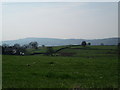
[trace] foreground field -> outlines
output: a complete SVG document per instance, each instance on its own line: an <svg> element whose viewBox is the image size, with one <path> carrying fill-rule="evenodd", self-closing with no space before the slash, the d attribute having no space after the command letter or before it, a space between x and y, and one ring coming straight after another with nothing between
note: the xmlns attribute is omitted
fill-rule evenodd
<svg viewBox="0 0 120 90"><path fill-rule="evenodd" d="M65 49L57 53L68 52L73 52L77 53L73 56L44 56L40 55L26 56L17 56L3 55L3 62L2 60L3 68L2 66L3 72L3 88L117 88L118 86L118 61L117 50L115 46L107 47L109 46L101 46L103 47L98 46L94 47L90 46L92 47L86 49L79 47L72 47L69 49Z"/></svg>

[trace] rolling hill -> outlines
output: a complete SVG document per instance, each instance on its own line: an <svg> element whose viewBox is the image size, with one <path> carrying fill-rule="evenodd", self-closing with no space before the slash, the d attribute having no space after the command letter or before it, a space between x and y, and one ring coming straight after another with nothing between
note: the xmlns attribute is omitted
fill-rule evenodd
<svg viewBox="0 0 120 90"><path fill-rule="evenodd" d="M63 39L49 38L26 38L22 39L14 40L2 41L0 44L4 43L2 44L6 43L5 44L13 45L17 43L21 45L27 44L33 41L37 41L39 45L53 46L66 45L77 45L81 44L82 41L90 42L92 46L93 45L101 45L99 44L104 43L104 45L117 45L118 43L118 38L112 38L98 39L86 40L88 39Z"/></svg>

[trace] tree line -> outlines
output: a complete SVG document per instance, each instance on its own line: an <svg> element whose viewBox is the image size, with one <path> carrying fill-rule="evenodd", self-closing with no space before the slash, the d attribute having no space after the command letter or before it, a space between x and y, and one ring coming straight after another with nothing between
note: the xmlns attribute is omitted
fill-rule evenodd
<svg viewBox="0 0 120 90"><path fill-rule="evenodd" d="M2 44L2 46L0 46L2 49L2 54L7 55L25 55L27 50L25 49L32 49L30 48L34 49L38 49L39 47L38 42L34 41L35 42L31 42L28 44L23 45L17 44L17 43L12 46L10 46L7 44ZM54 47L47 47L46 46L47 50L45 54L47 55L51 55L57 51L58 50L54 51L53 48ZM87 43L86 41L82 41L80 44L81 46L86 47L87 45L91 45L91 43L89 42ZM46 45L42 45L43 49L45 46ZM101 45L103 45L102 43ZM70 46L70 45L69 44L69 46ZM67 45L67 47L68 47L68 46ZM62 49L62 48L61 47L61 49Z"/></svg>
<svg viewBox="0 0 120 90"><path fill-rule="evenodd" d="M5 54L10 55L25 55L26 51L27 48L31 48L38 49L38 43L36 42L31 42L28 44L22 45L22 47L19 43L18 45L17 43L12 46L10 46L7 44L2 44L1 49L2 47L2 54L7 55Z"/></svg>

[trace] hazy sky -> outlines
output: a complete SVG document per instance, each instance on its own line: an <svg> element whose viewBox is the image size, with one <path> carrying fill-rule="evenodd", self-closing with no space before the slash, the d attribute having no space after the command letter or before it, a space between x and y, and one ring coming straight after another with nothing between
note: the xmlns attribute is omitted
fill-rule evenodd
<svg viewBox="0 0 120 90"><path fill-rule="evenodd" d="M71 3L66 2L60 3L62 2L54 3L44 3L40 2L34 3L30 2L24 3L17 2L15 3L3 3L2 8L2 22L3 40L10 40L23 38L30 37L50 38L72 38L91 39L102 38L117 37L118 35L118 10L117 1L116 3L110 2L84 2L85 3L80 2L76 3L70 2Z"/></svg>

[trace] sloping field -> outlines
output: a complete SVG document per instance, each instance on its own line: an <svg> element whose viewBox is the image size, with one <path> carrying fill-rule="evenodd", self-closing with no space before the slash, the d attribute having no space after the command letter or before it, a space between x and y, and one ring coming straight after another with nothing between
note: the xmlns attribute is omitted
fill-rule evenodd
<svg viewBox="0 0 120 90"><path fill-rule="evenodd" d="M58 53L76 53L72 56L48 56L42 55L22 56L17 56L3 55L2 65L4 66L2 67L3 73L3 88L117 88L118 86L118 62L117 47L115 46L111 46L111 48L107 46L101 46L103 47L97 46L92 46L88 48L84 48L77 46L73 47L59 51Z"/></svg>

